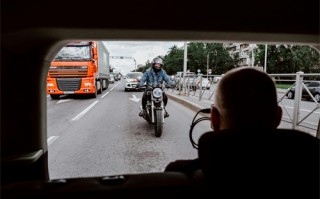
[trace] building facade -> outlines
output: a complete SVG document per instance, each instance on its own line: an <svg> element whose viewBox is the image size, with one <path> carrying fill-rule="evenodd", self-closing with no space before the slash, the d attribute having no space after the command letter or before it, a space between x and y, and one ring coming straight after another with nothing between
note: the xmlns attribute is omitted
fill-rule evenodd
<svg viewBox="0 0 320 199"><path fill-rule="evenodd" d="M224 46L225 47L229 50L229 54L234 58L238 57L239 61L238 65L241 66L254 66L254 53L253 49L257 47L257 45L256 44L240 43L225 43Z"/></svg>

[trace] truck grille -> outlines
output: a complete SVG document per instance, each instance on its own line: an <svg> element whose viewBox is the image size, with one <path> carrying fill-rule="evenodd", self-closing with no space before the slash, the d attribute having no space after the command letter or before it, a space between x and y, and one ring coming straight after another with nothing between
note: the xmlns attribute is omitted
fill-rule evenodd
<svg viewBox="0 0 320 199"><path fill-rule="evenodd" d="M87 77L88 69L86 68L82 68L82 66L58 66L56 69L52 69L52 68L49 69L49 73L50 77L54 78L75 77Z"/></svg>
<svg viewBox="0 0 320 199"><path fill-rule="evenodd" d="M80 89L81 83L81 78L57 78L57 84L60 91L78 91Z"/></svg>

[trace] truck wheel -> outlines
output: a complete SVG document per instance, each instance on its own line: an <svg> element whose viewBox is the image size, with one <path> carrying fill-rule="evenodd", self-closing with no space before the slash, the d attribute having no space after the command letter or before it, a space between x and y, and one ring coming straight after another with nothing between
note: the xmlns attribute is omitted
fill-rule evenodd
<svg viewBox="0 0 320 199"><path fill-rule="evenodd" d="M50 94L51 99L54 99L55 100L60 98L60 95L58 95Z"/></svg>
<svg viewBox="0 0 320 199"><path fill-rule="evenodd" d="M99 82L98 80L96 83L96 88L95 93L91 94L92 99L93 98L96 98L98 94L98 88L99 90L98 83L99 85L98 81Z"/></svg>
<svg viewBox="0 0 320 199"><path fill-rule="evenodd" d="M96 87L98 91L98 94L100 94L104 91L103 90L102 86L101 81L97 81L97 86Z"/></svg>
<svg viewBox="0 0 320 199"><path fill-rule="evenodd" d="M107 89L109 84L107 80L103 79L105 80L102 80L102 90L106 90Z"/></svg>
<svg viewBox="0 0 320 199"><path fill-rule="evenodd" d="M96 92L92 94L91 95L92 98L96 98L97 96L97 89Z"/></svg>

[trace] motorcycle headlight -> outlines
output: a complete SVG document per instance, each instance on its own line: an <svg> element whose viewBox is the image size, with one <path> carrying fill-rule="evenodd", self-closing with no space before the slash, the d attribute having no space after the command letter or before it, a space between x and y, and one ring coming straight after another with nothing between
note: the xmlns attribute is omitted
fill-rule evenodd
<svg viewBox="0 0 320 199"><path fill-rule="evenodd" d="M153 91L153 96L156 98L160 98L162 95L162 90L159 88L155 88Z"/></svg>

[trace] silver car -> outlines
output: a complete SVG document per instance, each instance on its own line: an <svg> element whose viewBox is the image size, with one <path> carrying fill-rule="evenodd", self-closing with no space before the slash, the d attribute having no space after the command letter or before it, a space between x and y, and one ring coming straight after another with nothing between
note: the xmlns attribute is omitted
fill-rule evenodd
<svg viewBox="0 0 320 199"><path fill-rule="evenodd" d="M113 74L110 74L110 78L109 83L112 84L115 82L115 79Z"/></svg>
<svg viewBox="0 0 320 199"><path fill-rule="evenodd" d="M143 73L141 72L130 72L126 75L125 82L125 91L135 90L139 90L141 89L137 89L136 86L140 81L141 77L142 79Z"/></svg>

